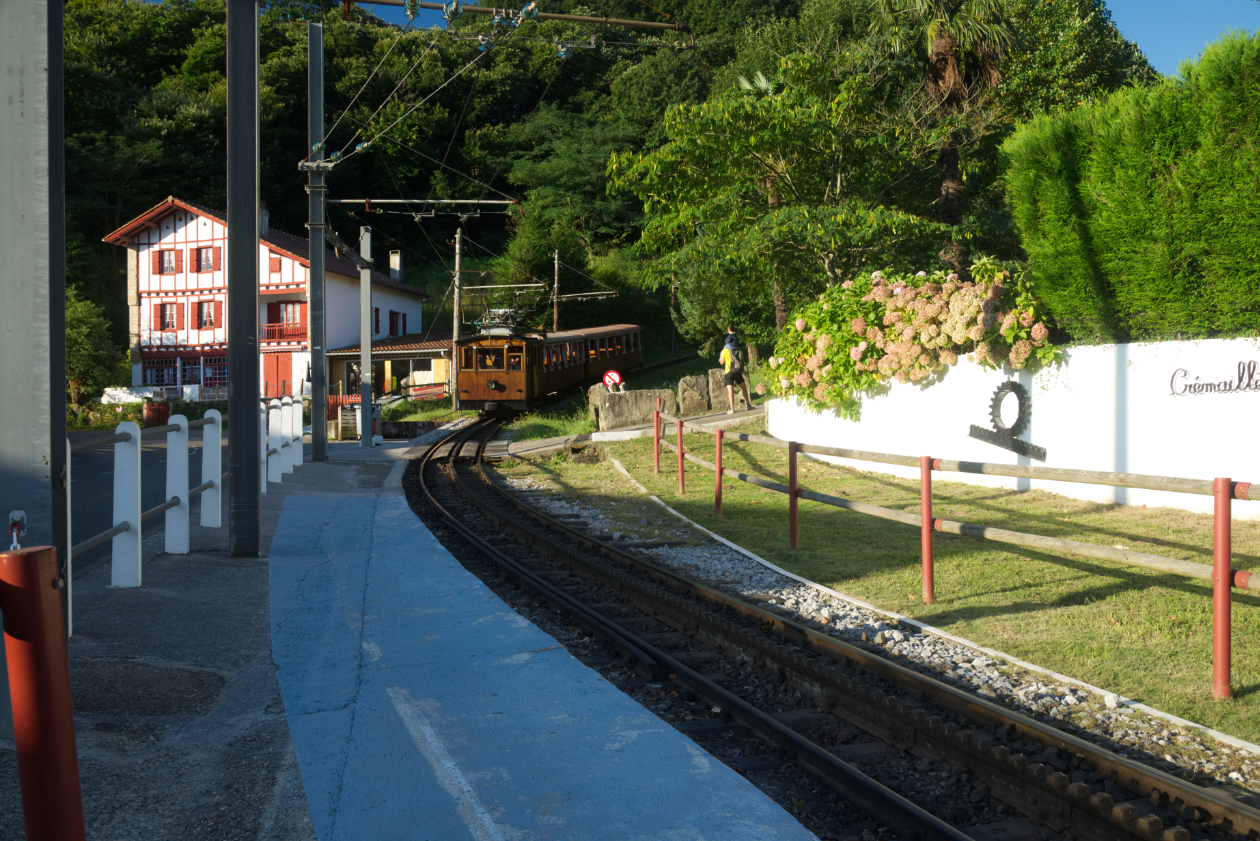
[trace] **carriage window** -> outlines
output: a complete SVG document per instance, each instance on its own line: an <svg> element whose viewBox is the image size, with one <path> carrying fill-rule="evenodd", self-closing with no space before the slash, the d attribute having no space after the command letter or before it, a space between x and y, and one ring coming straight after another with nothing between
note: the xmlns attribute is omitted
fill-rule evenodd
<svg viewBox="0 0 1260 841"><path fill-rule="evenodd" d="M461 348L461 370L473 370L474 366L474 349L470 347Z"/></svg>
<svg viewBox="0 0 1260 841"><path fill-rule="evenodd" d="M504 350L501 348L480 348L478 351L478 370L485 371L499 371L504 370Z"/></svg>
<svg viewBox="0 0 1260 841"><path fill-rule="evenodd" d="M621 354L625 352L625 336L620 334L617 338L617 353Z"/></svg>
<svg viewBox="0 0 1260 841"><path fill-rule="evenodd" d="M507 370L518 372L522 370L522 348L519 346L512 346L508 348Z"/></svg>
<svg viewBox="0 0 1260 841"><path fill-rule="evenodd" d="M590 358L596 358L596 350L597 342L594 340L588 340L588 353Z"/></svg>
<svg viewBox="0 0 1260 841"><path fill-rule="evenodd" d="M551 357L549 348L544 347L541 349L542 353L542 362L544 371L551 371Z"/></svg>
<svg viewBox="0 0 1260 841"><path fill-rule="evenodd" d="M607 339L598 339L599 354L600 358L605 358L607 355Z"/></svg>

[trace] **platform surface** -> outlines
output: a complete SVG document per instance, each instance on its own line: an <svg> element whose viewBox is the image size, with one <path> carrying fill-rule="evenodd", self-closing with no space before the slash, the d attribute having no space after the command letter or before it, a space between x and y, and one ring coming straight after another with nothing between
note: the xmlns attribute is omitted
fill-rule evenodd
<svg viewBox="0 0 1260 841"><path fill-rule="evenodd" d="M397 483L398 465L378 498L289 497L270 550L273 655L315 831L319 839L473 839L485 841L536 839L808 839L815 838L771 799L570 655L557 641L516 613L458 563L410 511Z"/></svg>

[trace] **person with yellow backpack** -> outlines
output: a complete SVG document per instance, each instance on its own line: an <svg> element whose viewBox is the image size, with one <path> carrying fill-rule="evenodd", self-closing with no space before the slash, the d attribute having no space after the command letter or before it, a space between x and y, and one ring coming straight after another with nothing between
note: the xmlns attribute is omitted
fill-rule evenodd
<svg viewBox="0 0 1260 841"><path fill-rule="evenodd" d="M741 387L743 398L748 409L753 407L750 391L745 376L745 368L742 350L734 327L729 325L724 347L719 356L719 365L724 366L724 382L728 395L728 415L735 412L734 386L737 384Z"/></svg>

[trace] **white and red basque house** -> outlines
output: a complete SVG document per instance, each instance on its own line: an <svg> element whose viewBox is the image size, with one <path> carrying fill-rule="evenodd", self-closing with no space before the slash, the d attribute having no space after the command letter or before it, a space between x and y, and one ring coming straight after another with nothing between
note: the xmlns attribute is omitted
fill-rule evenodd
<svg viewBox="0 0 1260 841"><path fill-rule="evenodd" d="M193 399L226 397L227 358L226 215L171 197L103 238L127 249L127 292L130 314L129 329L133 363L132 386L161 386ZM265 208L260 215L259 329L262 393L269 397L309 393L310 361L308 334L309 240L270 229ZM326 347L340 347L359 340L359 271L354 262L331 249L327 252L325 277ZM373 271L374 336L404 335L412 327L421 331L423 294L392 277Z"/></svg>

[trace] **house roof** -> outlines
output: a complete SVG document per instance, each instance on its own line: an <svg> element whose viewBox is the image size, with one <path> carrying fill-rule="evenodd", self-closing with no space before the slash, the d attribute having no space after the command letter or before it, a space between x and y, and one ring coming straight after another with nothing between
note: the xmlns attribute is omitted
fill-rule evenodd
<svg viewBox="0 0 1260 841"><path fill-rule="evenodd" d="M142 228L151 224L177 207L227 224L226 214L173 197L168 198L138 216L103 238L105 242L125 246L129 244L129 238ZM309 240L270 227L267 234L260 236L260 242L309 268ZM353 278L359 277L359 268L353 260L330 248L326 250L325 263L326 271ZM426 294L404 283L394 280L387 275L374 269L371 276L374 285L412 294L427 299Z"/></svg>
<svg viewBox="0 0 1260 841"><path fill-rule="evenodd" d="M421 352L431 352L449 350L452 343L452 332L410 333L398 336L391 336L372 342L372 354L391 354ZM360 344L356 343L345 347L327 350L327 356L352 356L360 353Z"/></svg>

